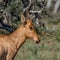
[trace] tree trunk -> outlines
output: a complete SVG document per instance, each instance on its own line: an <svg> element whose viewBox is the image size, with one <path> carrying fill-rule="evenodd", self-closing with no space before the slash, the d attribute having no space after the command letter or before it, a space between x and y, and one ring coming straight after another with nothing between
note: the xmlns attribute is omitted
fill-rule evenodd
<svg viewBox="0 0 60 60"><path fill-rule="evenodd" d="M60 5L60 0L57 0L54 8L53 13L57 13L58 10Z"/></svg>
<svg viewBox="0 0 60 60"><path fill-rule="evenodd" d="M47 3L46 7L48 10L51 6L52 0L48 0Z"/></svg>

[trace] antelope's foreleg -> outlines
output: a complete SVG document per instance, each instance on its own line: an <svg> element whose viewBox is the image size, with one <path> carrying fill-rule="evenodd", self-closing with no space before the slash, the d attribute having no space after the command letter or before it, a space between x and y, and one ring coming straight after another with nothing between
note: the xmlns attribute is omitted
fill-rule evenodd
<svg viewBox="0 0 60 60"><path fill-rule="evenodd" d="M16 51L8 51L8 53L6 59L7 60L13 60L14 57L16 53Z"/></svg>
<svg viewBox="0 0 60 60"><path fill-rule="evenodd" d="M6 52L4 46L0 44L0 60L5 60L6 59L7 51Z"/></svg>

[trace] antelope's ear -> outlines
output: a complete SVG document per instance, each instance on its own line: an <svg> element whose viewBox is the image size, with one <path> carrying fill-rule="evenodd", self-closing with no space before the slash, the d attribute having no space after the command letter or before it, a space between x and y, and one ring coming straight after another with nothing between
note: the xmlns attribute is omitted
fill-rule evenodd
<svg viewBox="0 0 60 60"><path fill-rule="evenodd" d="M26 19L23 13L20 14L21 21L23 24L26 20Z"/></svg>

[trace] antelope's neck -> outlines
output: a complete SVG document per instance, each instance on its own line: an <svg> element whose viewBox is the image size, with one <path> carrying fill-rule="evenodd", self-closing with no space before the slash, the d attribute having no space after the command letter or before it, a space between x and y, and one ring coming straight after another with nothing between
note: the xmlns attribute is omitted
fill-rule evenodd
<svg viewBox="0 0 60 60"><path fill-rule="evenodd" d="M23 28L21 27L18 28L18 29L9 35L9 36L14 42L17 48L18 49L25 41L25 33Z"/></svg>

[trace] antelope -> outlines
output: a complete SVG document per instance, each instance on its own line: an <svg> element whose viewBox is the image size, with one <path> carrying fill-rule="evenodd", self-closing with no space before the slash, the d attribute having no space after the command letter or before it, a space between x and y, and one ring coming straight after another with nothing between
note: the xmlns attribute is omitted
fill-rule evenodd
<svg viewBox="0 0 60 60"><path fill-rule="evenodd" d="M17 30L7 35L1 34L0 35L0 60L13 60L18 50L23 44L26 40L26 38L27 38L31 39L31 37L33 41L37 43L39 43L40 42L39 37L35 30L34 29L32 22L32 20L28 18L26 19L22 13L21 15L21 19L23 19L22 22L22 24L16 29Z"/></svg>

